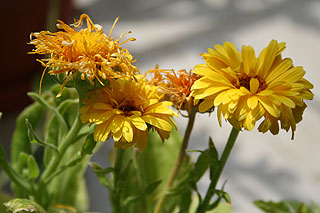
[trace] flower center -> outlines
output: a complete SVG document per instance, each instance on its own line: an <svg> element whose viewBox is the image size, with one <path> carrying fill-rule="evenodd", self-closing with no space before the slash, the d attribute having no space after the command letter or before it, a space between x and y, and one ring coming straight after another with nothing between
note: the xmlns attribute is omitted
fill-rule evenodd
<svg viewBox="0 0 320 213"><path fill-rule="evenodd" d="M235 87L239 89L240 87L244 87L250 91L252 93L257 93L266 89L267 88L267 84L266 84L265 80L261 80L258 76L252 77L251 77L247 75L243 75L238 78L238 81L235 80L232 82Z"/></svg>
<svg viewBox="0 0 320 213"><path fill-rule="evenodd" d="M138 107L140 106L138 102L137 104L137 101L133 100L124 99L118 107L119 110L123 111L123 112L125 116L129 116L133 115L132 111L138 111L143 112L142 107Z"/></svg>

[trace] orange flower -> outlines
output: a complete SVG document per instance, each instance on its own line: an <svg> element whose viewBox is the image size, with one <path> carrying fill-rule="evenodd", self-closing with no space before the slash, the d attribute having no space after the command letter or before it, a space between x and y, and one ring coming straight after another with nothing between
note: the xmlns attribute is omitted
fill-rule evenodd
<svg viewBox="0 0 320 213"><path fill-rule="evenodd" d="M167 99L173 102L173 106L179 110L187 110L189 113L193 104L193 99L191 95L191 88L193 84L196 80L200 78L200 76L194 73L189 72L189 73L185 70L180 70L176 72L172 69L160 69L157 65L154 69L149 70L146 74L154 74L153 78L150 79L151 84L158 85L161 89L163 93L165 93Z"/></svg>
<svg viewBox="0 0 320 213"><path fill-rule="evenodd" d="M62 85L62 89L70 80L74 73L79 73L82 80L88 79L93 86L95 84L95 80L102 85L104 85L103 81L112 78L120 78L124 76L129 76L139 72L137 68L131 64L134 62L133 57L126 49L122 49L121 45L129 41L134 41L134 38L130 38L122 42L119 41L126 34L122 34L119 39L114 39L111 35L113 29L118 19L116 19L112 27L108 36L104 34L100 25L93 24L93 23L87 14L81 14L80 19L70 26L59 20L58 21L57 28L61 30L54 33L47 31L42 31L38 33L31 33L31 39L30 44L35 45L35 49L29 54L49 54L49 58L45 59L39 60L44 67L46 67L43 73L42 78L47 68L52 68L49 72L50 75L64 74L65 79ZM87 28L77 29L82 27L84 20L86 20ZM61 92L57 95L60 96Z"/></svg>

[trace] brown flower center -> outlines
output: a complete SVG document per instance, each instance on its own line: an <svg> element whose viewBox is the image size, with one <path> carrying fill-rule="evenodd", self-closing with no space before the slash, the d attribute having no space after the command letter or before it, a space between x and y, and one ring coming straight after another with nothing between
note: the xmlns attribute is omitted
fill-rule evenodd
<svg viewBox="0 0 320 213"><path fill-rule="evenodd" d="M237 78L239 79L232 82L235 87L239 89L240 87L244 87L253 93L257 93L266 89L267 88L267 84L266 84L265 80L260 79L259 76L251 77L245 74Z"/></svg>

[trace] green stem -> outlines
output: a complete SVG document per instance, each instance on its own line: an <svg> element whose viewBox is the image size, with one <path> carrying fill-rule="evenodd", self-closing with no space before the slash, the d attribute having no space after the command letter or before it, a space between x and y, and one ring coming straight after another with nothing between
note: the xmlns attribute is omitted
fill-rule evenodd
<svg viewBox="0 0 320 213"><path fill-rule="evenodd" d="M136 177L137 179L137 183L139 191L143 191L143 184L146 180L143 177L142 172L138 164L138 160L137 157L139 153L136 148L135 150L134 148L133 155L133 165L137 173ZM144 211L145 212L151 212L150 209L150 203L145 201L147 200L145 198L144 195L139 202L139 206L137 207L136 211L140 212Z"/></svg>
<svg viewBox="0 0 320 213"><path fill-rule="evenodd" d="M64 139L61 144L58 148L58 152L59 154L55 156L55 157L50 163L47 168L44 172L41 178L42 181L46 183L49 179L51 175L55 172L59 165L59 164L67 149L75 140L78 134L80 129L82 126L80 122L79 115L77 115L72 127Z"/></svg>
<svg viewBox="0 0 320 213"><path fill-rule="evenodd" d="M121 193L121 187L119 187L119 183L121 178L120 175L122 167L123 159L125 151L124 149L118 147L116 155L116 159L114 169L114 192L113 190L111 197L112 195L113 212L116 213L120 213L122 212L121 207L121 197L120 199Z"/></svg>
<svg viewBox="0 0 320 213"><path fill-rule="evenodd" d="M196 107L193 107L189 115L189 118L186 130L184 136L183 140L179 153L178 157L169 177L167 184L164 190L163 194L158 201L156 205L155 212L155 213L159 213L161 210L167 198L167 194L166 192L170 189L174 182L176 178L186 153L185 151L187 148L189 140L195 120L197 109Z"/></svg>
<svg viewBox="0 0 320 213"><path fill-rule="evenodd" d="M233 127L230 133L227 143L225 147L222 155L219 161L219 167L218 173L211 182L205 197L203 201L199 206L197 210L197 213L202 213L206 211L207 207L208 206L211 199L214 195L216 191L216 186L223 170L226 163L228 159L232 149L234 145L236 140L239 133L239 130L238 130Z"/></svg>

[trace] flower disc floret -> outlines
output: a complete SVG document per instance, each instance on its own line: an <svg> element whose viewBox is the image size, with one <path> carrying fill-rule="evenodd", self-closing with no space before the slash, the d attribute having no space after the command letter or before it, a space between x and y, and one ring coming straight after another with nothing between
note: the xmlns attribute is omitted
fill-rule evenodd
<svg viewBox="0 0 320 213"><path fill-rule="evenodd" d="M87 93L86 97L83 101L84 105L80 110L81 116L81 121L84 123L96 124L94 135L95 141L104 141L112 136L115 142L116 147L126 148L134 145L142 151L146 148L148 137L148 126L157 131L163 141L168 138L174 122L170 116L177 116L176 112L169 108L173 102L165 101L160 101L161 96L158 91L158 87L150 85L142 79L135 78L133 79L119 79L111 81L110 87L96 89Z"/></svg>
<svg viewBox="0 0 320 213"><path fill-rule="evenodd" d="M208 53L202 54L206 63L195 66L193 72L202 76L192 85L192 91L195 101L201 101L198 111L203 112L214 106L218 108L217 113L220 126L222 116L230 122L235 128L239 129L244 128L248 130L252 130L258 120L264 118L257 129L262 132L271 131L272 134L278 134L280 126L287 131L291 128L293 140L296 123L301 122L303 112L306 107L304 99L309 100L313 99L313 94L310 90L314 87L309 81L304 78L305 72L301 66L295 67L290 58L282 58L281 54L285 48L285 42L278 43L276 40L272 40L266 48L256 58L254 49L250 46L243 46L241 53L237 51L233 44L227 42L222 45L216 45L214 49L209 49Z"/></svg>

